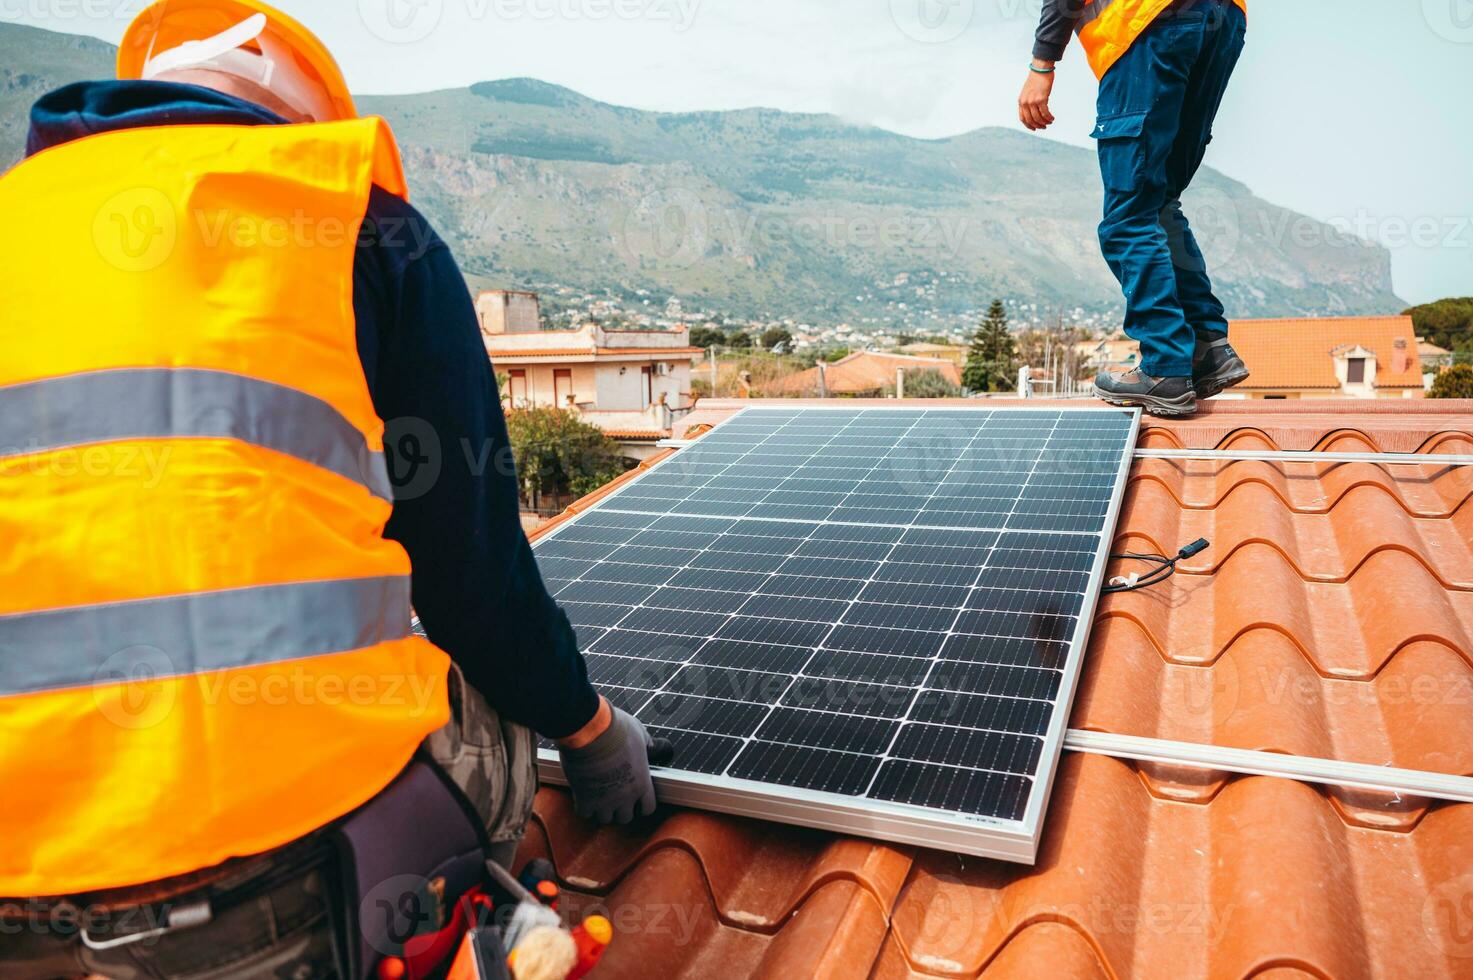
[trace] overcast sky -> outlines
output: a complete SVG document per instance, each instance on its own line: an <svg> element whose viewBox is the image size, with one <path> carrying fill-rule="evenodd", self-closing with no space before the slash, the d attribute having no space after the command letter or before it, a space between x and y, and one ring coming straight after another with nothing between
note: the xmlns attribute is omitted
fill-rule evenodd
<svg viewBox="0 0 1473 980"><path fill-rule="evenodd" d="M278 5L319 32L342 62L355 92L412 92L525 75L564 85L606 102L658 110L726 109L760 105L795 111L828 112L920 137L949 136L987 125L1016 126L1015 99L1024 78L1040 0L280 0ZM1208 162L1272 201L1375 237L1392 250L1396 291L1414 303L1473 290L1473 0L1254 0L1247 50L1219 120ZM116 40L142 0L0 0L0 19ZM1075 43L1059 71L1052 138L1087 146L1096 84Z"/></svg>

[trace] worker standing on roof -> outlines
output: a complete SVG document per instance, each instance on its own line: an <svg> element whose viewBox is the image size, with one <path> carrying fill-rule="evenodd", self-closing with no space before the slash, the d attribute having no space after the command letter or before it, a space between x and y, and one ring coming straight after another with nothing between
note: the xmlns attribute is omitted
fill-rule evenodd
<svg viewBox="0 0 1473 980"><path fill-rule="evenodd" d="M322 44L297 22L255 0L164 0L139 14L119 46L118 80L73 84L42 97L32 109L27 159L0 178L0 208L16 228L0 264L0 650L0 975L15 980L97 973L111 977L333 975L333 913L311 842L326 827L382 794L414 757L432 753L477 809L494 857L509 862L531 809L535 730L559 742L579 813L621 823L654 807L645 727L594 692L567 619L544 588L523 531L499 396L467 289L449 250L409 202L395 142L383 120L358 118L341 72ZM75 908L106 912L71 928L33 927ZM410 633L412 601L430 640Z"/></svg>
<svg viewBox="0 0 1473 980"><path fill-rule="evenodd" d="M1043 130L1055 121L1049 107L1055 70L1073 32L1077 33L1100 84L1094 136L1104 185L1104 218L1098 230L1104 257L1121 284L1126 300L1125 331L1141 345L1141 367L1124 373L1100 372L1095 393L1110 404L1141 407L1160 415L1191 415L1199 398L1207 398L1248 379L1247 369L1228 343L1225 309L1214 293L1202 257L1179 201L1199 168L1212 137L1213 122L1244 44L1247 0L1044 0L1029 76L1019 100L1019 119L1032 131Z"/></svg>

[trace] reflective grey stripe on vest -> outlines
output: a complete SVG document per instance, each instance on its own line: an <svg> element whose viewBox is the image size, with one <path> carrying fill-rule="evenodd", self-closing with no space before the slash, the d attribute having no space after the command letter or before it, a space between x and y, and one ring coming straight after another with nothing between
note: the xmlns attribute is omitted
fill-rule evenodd
<svg viewBox="0 0 1473 980"><path fill-rule="evenodd" d="M0 696L244 667L356 650L410 635L410 581L407 575L257 587L0 616Z"/></svg>
<svg viewBox="0 0 1473 980"><path fill-rule="evenodd" d="M0 458L120 440L181 437L234 439L295 457L361 484L382 499L393 500L384 453L370 451L361 432L329 403L291 388L227 372L187 368L140 368L90 372L0 388Z"/></svg>

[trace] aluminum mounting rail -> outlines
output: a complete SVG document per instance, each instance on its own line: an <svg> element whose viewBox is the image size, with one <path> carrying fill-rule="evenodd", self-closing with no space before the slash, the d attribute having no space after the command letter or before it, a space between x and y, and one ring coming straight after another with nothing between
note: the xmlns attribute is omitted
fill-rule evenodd
<svg viewBox="0 0 1473 980"><path fill-rule="evenodd" d="M1290 779L1298 781L1457 802L1473 802L1473 778L1416 770L1411 770L1235 748L1070 729L1064 740L1065 750L1148 762Z"/></svg>
<svg viewBox="0 0 1473 980"><path fill-rule="evenodd" d="M1247 461L1306 463L1346 463L1355 462L1388 465L1448 466L1452 467L1473 466L1473 456L1448 454L1376 453L1352 453L1293 451L1240 451L1179 449L1138 449L1133 452L1135 459ZM662 439L655 444L658 449L684 449L694 445L696 440L682 439Z"/></svg>
<svg viewBox="0 0 1473 980"><path fill-rule="evenodd" d="M1175 449L1136 449L1135 459L1259 461L1315 463L1357 462L1388 465L1459 466L1473 466L1473 456L1400 453L1359 453L1272 451L1242 451Z"/></svg>

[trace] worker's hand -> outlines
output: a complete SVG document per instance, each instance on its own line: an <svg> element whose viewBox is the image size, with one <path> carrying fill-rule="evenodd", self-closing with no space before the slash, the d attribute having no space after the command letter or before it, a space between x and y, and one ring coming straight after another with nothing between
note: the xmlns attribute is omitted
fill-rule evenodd
<svg viewBox="0 0 1473 980"><path fill-rule="evenodd" d="M1045 129L1055 121L1049 106L1054 80L1054 73L1041 73L1030 70L1019 100L1019 117L1024 126L1031 131L1039 131ZM1052 63L1034 59L1034 65L1040 68L1053 68Z"/></svg>
<svg viewBox="0 0 1473 980"><path fill-rule="evenodd" d="M660 752L662 748L637 719L604 701L600 705L599 716L607 715L609 722L600 735L574 748L566 740L558 746L564 774L572 790L575 808L579 816L596 819L599 823L630 823L637 813L649 816L655 809L656 797L649 767L652 752Z"/></svg>

